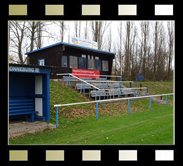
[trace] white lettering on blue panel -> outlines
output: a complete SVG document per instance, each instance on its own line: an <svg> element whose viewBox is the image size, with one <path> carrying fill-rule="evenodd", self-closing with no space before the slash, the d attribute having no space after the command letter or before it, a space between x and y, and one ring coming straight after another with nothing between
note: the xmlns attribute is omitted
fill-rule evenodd
<svg viewBox="0 0 183 166"><path fill-rule="evenodd" d="M35 73L39 73L39 71L40 73L39 68L29 67L20 67L14 66L10 66L9 69L9 71L20 72L24 72Z"/></svg>

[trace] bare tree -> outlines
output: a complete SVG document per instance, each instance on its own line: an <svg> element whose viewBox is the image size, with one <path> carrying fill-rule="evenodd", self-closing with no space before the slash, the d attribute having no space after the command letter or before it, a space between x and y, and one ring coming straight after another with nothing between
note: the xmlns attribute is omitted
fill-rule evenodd
<svg viewBox="0 0 183 166"><path fill-rule="evenodd" d="M11 21L9 24L10 32L10 46L11 50L9 51L16 53L18 55L19 59L19 63L24 64L25 62L25 60L23 58L23 53L22 51L24 47L23 45L23 41L26 36L25 37L26 29L26 24L25 20L24 22Z"/></svg>
<svg viewBox="0 0 183 166"><path fill-rule="evenodd" d="M168 35L168 49L169 47L168 52L168 75L170 78L170 73L172 60L173 52L173 37L174 33L173 30L174 26L174 22L172 21L167 23Z"/></svg>
<svg viewBox="0 0 183 166"><path fill-rule="evenodd" d="M142 39L142 43L141 41L142 45L141 47L143 47L143 66L142 64L143 68L142 66L143 76L146 77L146 71L145 73L146 69L146 62L147 52L148 44L147 46L148 42L148 40L147 42L149 35L149 22L140 22L141 29Z"/></svg>
<svg viewBox="0 0 183 166"><path fill-rule="evenodd" d="M131 37L130 39L131 34L131 30L133 25L129 20L127 23L126 21L126 27L125 25L126 30L126 34L125 47L125 69L124 71L127 78L128 79L129 79L130 73L130 56L131 52L130 43Z"/></svg>
<svg viewBox="0 0 183 166"><path fill-rule="evenodd" d="M85 34L85 39L88 39L88 22L86 21Z"/></svg>
<svg viewBox="0 0 183 166"><path fill-rule="evenodd" d="M108 28L111 23L112 22L102 21L92 21L91 23L91 27L93 35L93 40L98 43L98 49L100 49L100 51L103 47L103 40L102 40L104 36L104 34Z"/></svg>
<svg viewBox="0 0 183 166"><path fill-rule="evenodd" d="M122 74L122 36L123 38L122 33L122 22L119 22L118 32L119 38L119 56L120 66L121 76Z"/></svg>
<svg viewBox="0 0 183 166"><path fill-rule="evenodd" d="M37 39L36 46L37 44L37 49L40 49L42 46L42 29L41 22L38 22L37 33Z"/></svg>
<svg viewBox="0 0 183 166"><path fill-rule="evenodd" d="M79 37L80 39L81 35L81 21L77 22L79 21L75 21L74 24L74 35L75 37Z"/></svg>

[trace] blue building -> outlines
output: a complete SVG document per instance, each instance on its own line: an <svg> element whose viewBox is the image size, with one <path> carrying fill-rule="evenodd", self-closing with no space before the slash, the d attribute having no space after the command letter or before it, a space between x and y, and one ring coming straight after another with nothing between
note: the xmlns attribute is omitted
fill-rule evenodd
<svg viewBox="0 0 183 166"><path fill-rule="evenodd" d="M23 119L27 121L33 122L36 120L40 120L49 121L50 119L50 108L49 87L49 74L51 70L52 67L44 66L26 65L25 63L24 65L20 64L9 64L9 119L19 118Z"/></svg>

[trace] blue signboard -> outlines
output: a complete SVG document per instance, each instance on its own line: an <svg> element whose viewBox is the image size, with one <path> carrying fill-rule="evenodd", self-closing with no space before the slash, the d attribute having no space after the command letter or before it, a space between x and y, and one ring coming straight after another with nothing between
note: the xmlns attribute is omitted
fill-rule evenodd
<svg viewBox="0 0 183 166"><path fill-rule="evenodd" d="M26 67L20 66L22 67L18 66L9 66L9 71L12 72L20 72L33 73L40 73L40 69L36 67Z"/></svg>

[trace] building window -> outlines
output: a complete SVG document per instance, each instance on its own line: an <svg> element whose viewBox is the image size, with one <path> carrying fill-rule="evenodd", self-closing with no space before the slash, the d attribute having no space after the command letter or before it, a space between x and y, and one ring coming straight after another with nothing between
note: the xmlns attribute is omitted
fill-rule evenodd
<svg viewBox="0 0 183 166"><path fill-rule="evenodd" d="M99 57L97 56L94 57L96 58L94 59L99 60Z"/></svg>
<svg viewBox="0 0 183 166"><path fill-rule="evenodd" d="M95 70L95 59L88 59L88 69L93 70Z"/></svg>
<svg viewBox="0 0 183 166"><path fill-rule="evenodd" d="M39 59L38 61L40 66L45 66L45 59Z"/></svg>
<svg viewBox="0 0 183 166"><path fill-rule="evenodd" d="M62 56L62 67L68 67L67 62L67 56Z"/></svg>
<svg viewBox="0 0 183 166"><path fill-rule="evenodd" d="M76 56L69 56L69 60L70 64L69 67L72 68L78 68L78 60Z"/></svg>
<svg viewBox="0 0 183 166"><path fill-rule="evenodd" d="M108 71L109 70L108 67L108 61L104 61L103 59L102 64L102 70L104 71Z"/></svg>
<svg viewBox="0 0 183 166"><path fill-rule="evenodd" d="M99 60L95 59L95 69L101 71L101 60Z"/></svg>
<svg viewBox="0 0 183 166"><path fill-rule="evenodd" d="M90 55L88 55L88 59L90 59Z"/></svg>
<svg viewBox="0 0 183 166"><path fill-rule="evenodd" d="M79 58L79 69L86 69L86 58L80 57Z"/></svg>
<svg viewBox="0 0 183 166"><path fill-rule="evenodd" d="M82 54L82 58L86 58L86 55Z"/></svg>
<svg viewBox="0 0 183 166"><path fill-rule="evenodd" d="M91 55L91 59L94 59L94 57L95 56Z"/></svg>

